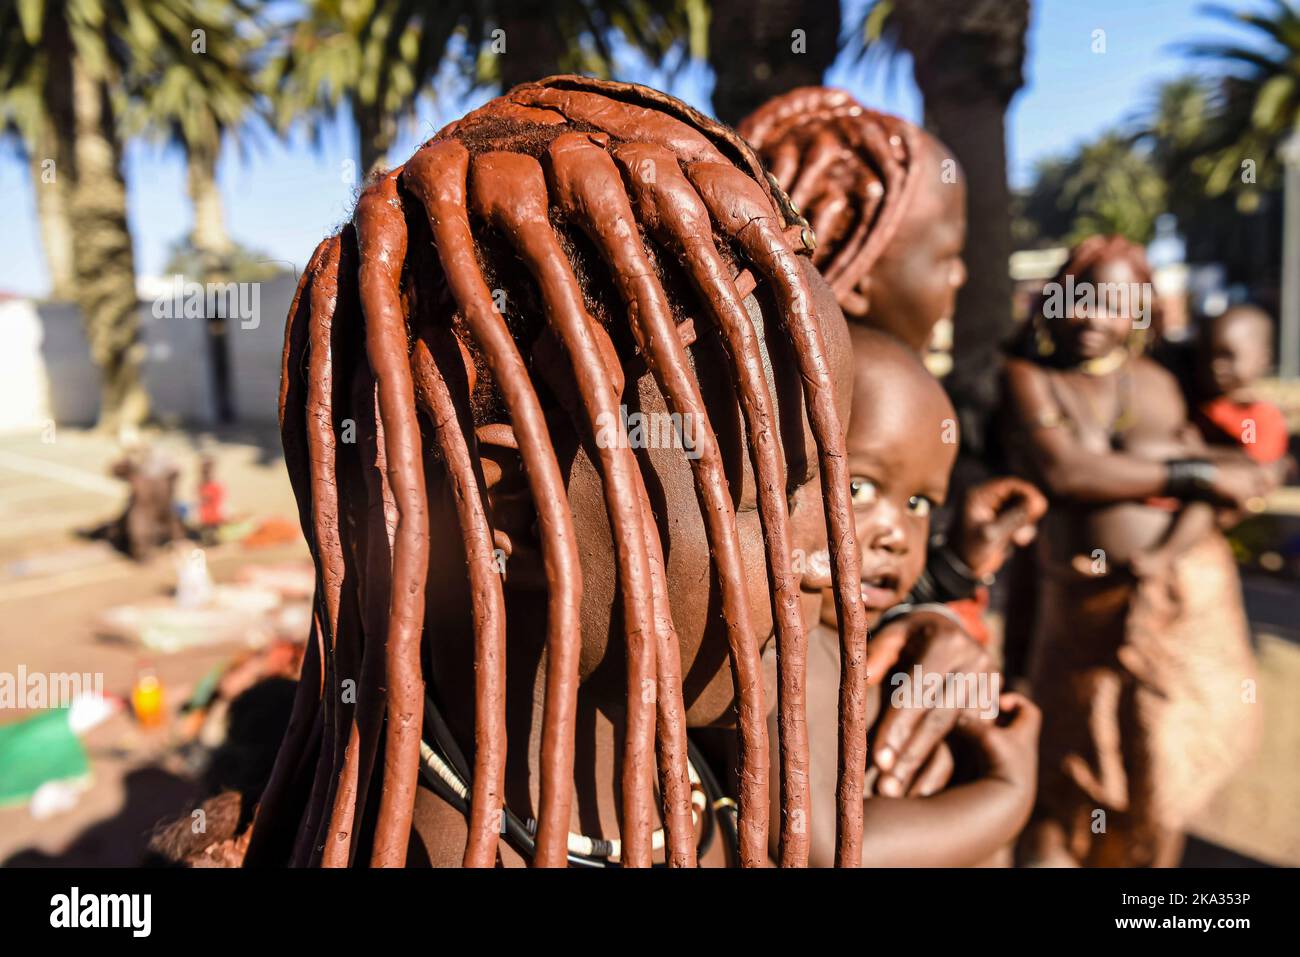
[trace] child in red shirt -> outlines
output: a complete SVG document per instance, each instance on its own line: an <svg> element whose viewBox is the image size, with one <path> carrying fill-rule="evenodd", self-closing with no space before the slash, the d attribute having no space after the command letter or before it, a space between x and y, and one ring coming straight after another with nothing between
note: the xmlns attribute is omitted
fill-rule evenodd
<svg viewBox="0 0 1300 957"><path fill-rule="evenodd" d="M1270 317L1258 307L1242 305L1227 310L1205 328L1198 371L1198 385L1201 396L1194 418L1206 442L1213 445L1233 445L1262 466L1278 463L1286 456L1288 443L1287 427L1281 411L1273 404L1258 397L1252 389L1272 364L1273 327Z"/></svg>
<svg viewBox="0 0 1300 957"><path fill-rule="evenodd" d="M204 456L200 465L200 477L197 515L201 540L206 547L216 544L218 529L225 519L226 486L215 479L213 459Z"/></svg>

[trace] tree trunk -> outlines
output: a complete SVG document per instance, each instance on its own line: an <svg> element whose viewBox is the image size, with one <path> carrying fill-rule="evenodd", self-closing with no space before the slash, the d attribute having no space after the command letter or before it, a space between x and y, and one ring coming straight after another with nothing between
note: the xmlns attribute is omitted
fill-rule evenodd
<svg viewBox="0 0 1300 957"><path fill-rule="evenodd" d="M712 99L715 116L733 126L767 100L799 86L820 85L824 74L836 57L841 20L840 0L714 0L709 31L709 61L716 77Z"/></svg>
<svg viewBox="0 0 1300 957"><path fill-rule="evenodd" d="M72 239L74 277L73 298L81 313L91 356L99 371L101 383L99 427L107 429L140 424L149 417L149 402L140 374L142 347L138 340L139 321L132 244L126 216L126 187L121 171L121 150L107 86L88 74L76 55L62 4L47 4L43 35L46 63L43 97L58 178L64 180Z"/></svg>
<svg viewBox="0 0 1300 957"><path fill-rule="evenodd" d="M205 270L217 268L232 247L225 225L222 200L216 181L216 168L219 142L216 146L190 144L187 148L187 185L193 213L191 244L203 262Z"/></svg>
<svg viewBox="0 0 1300 957"><path fill-rule="evenodd" d="M1001 345L1012 329L1009 257L1012 250L1010 196L1006 172L1005 111L1023 83L1023 67L1030 10L1028 0L899 0L891 16L900 16L900 45L912 53L915 79L924 99L927 127L950 148L966 173L968 233L964 252L969 278L958 299L954 319L954 368L946 382L961 420L963 450L980 456L985 448L985 430L997 399Z"/></svg>
<svg viewBox="0 0 1300 957"><path fill-rule="evenodd" d="M69 204L68 171L60 173L55 153L54 139L47 130L42 130L39 139L29 151L29 167L35 195L40 234L50 285L49 298L56 301L71 301L75 292L75 273L73 261L72 231L69 219Z"/></svg>
<svg viewBox="0 0 1300 957"><path fill-rule="evenodd" d="M223 206L216 180L216 162L220 144L220 136L214 136L216 145L191 143L187 147L188 190L193 210L193 222L190 240L203 274L195 278L207 283L231 282L229 258L232 245L224 223ZM208 363L213 385L213 396L218 422L227 423L234 419L229 352L230 318L222 315L206 314Z"/></svg>
<svg viewBox="0 0 1300 957"><path fill-rule="evenodd" d="M368 181L372 175L388 170L387 154L395 137L395 124L392 118L378 107L367 106L354 99L352 105L354 122L358 137L358 159L363 182Z"/></svg>
<svg viewBox="0 0 1300 957"><path fill-rule="evenodd" d="M947 145L962 166L967 180L967 236L963 256L969 276L957 299L953 329L953 370L944 381L959 412L964 448L972 454L983 454L986 423L997 403L1002 346L1013 329L1012 304L1013 286L1008 266L1011 252L1010 193L1006 174L1005 105L993 94L977 98L967 95L959 103L926 96L927 126Z"/></svg>
<svg viewBox="0 0 1300 957"><path fill-rule="evenodd" d="M144 349L138 338L139 319L132 244L126 213L126 186L121 169L121 145L118 139L107 85L94 79L75 58L70 65L73 79L75 181L72 189L71 220L74 231L74 258L76 274L76 301L82 314L92 358L101 372L100 428L110 430L143 423L149 417L149 400L140 375Z"/></svg>
<svg viewBox="0 0 1300 957"><path fill-rule="evenodd" d="M37 194L38 214L41 220L42 238L50 271L52 299L75 299L75 234L72 228L72 195L76 177L76 160L73 148L76 130L76 118L73 106L72 42L66 21L54 4L47 4L42 35L46 46L46 66L42 90L43 120L41 156L33 155L33 181ZM65 241L57 240L60 229L57 224L47 229L47 211L52 224L56 206L61 206L67 232ZM54 160L50 172L56 182L47 184L40 168L46 158Z"/></svg>
<svg viewBox="0 0 1300 957"><path fill-rule="evenodd" d="M521 83L532 82L560 72L562 61L569 47L546 0L517 0L500 14L499 26L504 31L505 50L498 54L501 91L505 92Z"/></svg>

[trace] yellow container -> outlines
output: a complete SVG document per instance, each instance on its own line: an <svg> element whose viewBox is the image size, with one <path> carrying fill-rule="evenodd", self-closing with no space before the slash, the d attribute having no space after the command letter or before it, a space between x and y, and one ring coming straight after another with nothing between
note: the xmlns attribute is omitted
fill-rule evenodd
<svg viewBox="0 0 1300 957"><path fill-rule="evenodd" d="M151 671L139 673L131 693L131 705L137 721L142 727L156 727L162 724L164 716L163 697L163 687L157 675Z"/></svg>

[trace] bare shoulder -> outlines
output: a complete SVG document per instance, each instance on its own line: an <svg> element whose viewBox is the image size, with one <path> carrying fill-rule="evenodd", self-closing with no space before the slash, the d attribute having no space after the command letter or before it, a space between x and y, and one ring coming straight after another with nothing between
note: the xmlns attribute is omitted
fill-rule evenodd
<svg viewBox="0 0 1300 957"><path fill-rule="evenodd" d="M1026 359L1015 357L1008 357L1003 364L1003 374L1008 381L1032 378L1042 375L1043 371L1038 365Z"/></svg>
<svg viewBox="0 0 1300 957"><path fill-rule="evenodd" d="M1134 376L1144 382L1158 387L1177 390L1178 386L1177 380L1164 366L1147 356L1138 356L1132 360L1130 367Z"/></svg>
<svg viewBox="0 0 1300 957"><path fill-rule="evenodd" d="M1040 411L1056 404L1052 397L1048 371L1035 363L1024 359L1012 358L1005 362L1003 373L1006 393L1013 405L1020 410L1022 417L1029 419L1035 418Z"/></svg>
<svg viewBox="0 0 1300 957"><path fill-rule="evenodd" d="M1145 356L1140 356L1133 360L1130 366L1135 386L1143 397L1152 401L1164 402L1183 407L1184 401L1181 389L1176 378L1162 365Z"/></svg>
<svg viewBox="0 0 1300 957"><path fill-rule="evenodd" d="M1008 387L1013 393L1042 388L1046 387L1049 372L1041 366L1031 361L1020 358L1008 358L1005 362L1003 368L1003 377Z"/></svg>

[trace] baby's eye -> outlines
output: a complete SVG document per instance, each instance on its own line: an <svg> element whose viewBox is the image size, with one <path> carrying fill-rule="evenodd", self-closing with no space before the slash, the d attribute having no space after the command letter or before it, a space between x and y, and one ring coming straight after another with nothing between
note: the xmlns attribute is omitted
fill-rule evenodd
<svg viewBox="0 0 1300 957"><path fill-rule="evenodd" d="M851 478L851 500L854 507L866 506L872 504L876 499L878 492L877 486L870 480L860 476Z"/></svg>
<svg viewBox="0 0 1300 957"><path fill-rule="evenodd" d="M911 496L908 501L908 508L910 513L919 517L925 517L929 515L932 507L932 503L930 499L924 496Z"/></svg>

